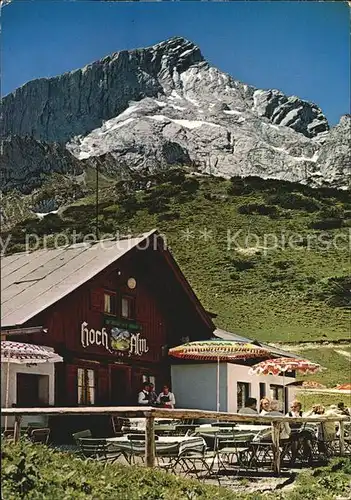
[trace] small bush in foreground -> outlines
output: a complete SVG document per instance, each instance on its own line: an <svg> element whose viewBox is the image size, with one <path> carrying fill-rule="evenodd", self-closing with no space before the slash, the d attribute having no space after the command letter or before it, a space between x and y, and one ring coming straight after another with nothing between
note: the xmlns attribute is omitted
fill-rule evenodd
<svg viewBox="0 0 351 500"><path fill-rule="evenodd" d="M15 445L11 442L3 442L1 466L2 470L2 498L7 500L30 499L58 499L62 500L81 499L156 500L161 499L165 500L196 499L210 500L214 499L233 500L237 497L234 492L215 486L205 485L198 481L185 479L161 471L148 469L144 467L129 467L117 464L110 464L106 466L96 461L84 461L71 455L56 452L43 445L35 445L24 441Z"/></svg>
<svg viewBox="0 0 351 500"><path fill-rule="evenodd" d="M238 491L239 481L237 477L233 479L232 490L210 485L206 485L199 481L182 478L168 473L136 466L130 467L117 464L104 465L95 461L84 461L72 455L56 452L43 445L34 445L26 440L15 445L10 441L3 441L1 466L2 476L2 499L11 500L25 499L30 500L59 500L91 499L102 500L106 499L127 500L230 500L238 499L245 500L327 500L337 498L349 498L351 465L350 458L336 458L326 467L307 470L298 477L291 491L281 491L246 493Z"/></svg>

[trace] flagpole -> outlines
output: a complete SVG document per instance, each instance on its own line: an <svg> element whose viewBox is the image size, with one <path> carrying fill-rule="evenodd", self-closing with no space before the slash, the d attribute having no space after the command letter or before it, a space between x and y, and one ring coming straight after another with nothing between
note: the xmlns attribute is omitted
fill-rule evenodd
<svg viewBox="0 0 351 500"><path fill-rule="evenodd" d="M10 357L8 357L7 370L6 390L5 401L5 408L8 408L9 400L9 375L10 361ZM8 416L5 416L5 430L7 430L8 418Z"/></svg>
<svg viewBox="0 0 351 500"><path fill-rule="evenodd" d="M220 368L220 364L219 355L217 358L217 412L221 411L220 410L220 404L219 393L220 387L219 382Z"/></svg>

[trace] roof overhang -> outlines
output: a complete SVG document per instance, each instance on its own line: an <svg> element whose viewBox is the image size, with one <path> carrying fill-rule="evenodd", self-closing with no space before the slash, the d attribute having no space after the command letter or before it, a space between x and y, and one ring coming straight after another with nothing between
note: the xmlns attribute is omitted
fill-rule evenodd
<svg viewBox="0 0 351 500"><path fill-rule="evenodd" d="M44 333L44 334L48 333L48 329L43 327L44 326L38 326L36 327L31 327L21 328L23 327L15 328L17 327L7 329L1 328L0 332L2 336L19 336L31 334L40 334Z"/></svg>

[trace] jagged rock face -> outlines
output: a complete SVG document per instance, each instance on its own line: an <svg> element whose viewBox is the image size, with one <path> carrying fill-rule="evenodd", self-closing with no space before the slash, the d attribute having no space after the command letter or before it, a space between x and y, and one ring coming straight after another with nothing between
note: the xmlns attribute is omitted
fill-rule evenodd
<svg viewBox="0 0 351 500"><path fill-rule="evenodd" d="M319 163L320 175L322 179L328 179L331 184L335 187L343 188L350 186L351 176L351 115L344 115L337 126L331 129L329 134L325 138L319 152Z"/></svg>
<svg viewBox="0 0 351 500"><path fill-rule="evenodd" d="M3 142L3 149L1 157L0 167L3 173L1 189L5 192L14 188L20 189L24 193L29 193L41 184L46 175L54 172L78 175L82 173L84 169L83 163L79 161L71 155L63 145L52 143L49 144L41 142L29 137L22 138L17 136L13 136Z"/></svg>
<svg viewBox="0 0 351 500"><path fill-rule="evenodd" d="M42 140L67 142L67 148L78 160L103 158L110 175L127 168L155 168L172 164L192 165L201 171L218 175L256 175L319 185L330 182L344 188L347 171L344 140L340 136L346 126L341 125L330 131L326 118L317 106L293 96L289 97L276 90L262 91L237 81L207 63L196 45L182 38L175 38L149 48L113 54L82 69L49 80L43 79L30 82L4 99L3 110L5 134L31 135ZM100 168L104 168L104 162L99 161Z"/></svg>
<svg viewBox="0 0 351 500"><path fill-rule="evenodd" d="M315 105L302 100L295 96L288 97L278 90L271 90L267 91L261 90L254 91L254 108L259 116L264 116L269 118L272 123L279 125L289 126L296 131L301 133L308 137L313 137L322 132L329 130L329 126L326 118L319 107Z"/></svg>
<svg viewBox="0 0 351 500"><path fill-rule="evenodd" d="M3 130L5 136L13 134L23 136L30 135L39 140L65 142L75 135L84 134L101 125L102 121L114 117L127 108L130 100L151 96L155 97L170 85L174 71L182 71L192 65L201 62L203 58L198 47L183 39L172 39L149 48L116 53L81 69L54 78L34 80L24 85L3 99Z"/></svg>

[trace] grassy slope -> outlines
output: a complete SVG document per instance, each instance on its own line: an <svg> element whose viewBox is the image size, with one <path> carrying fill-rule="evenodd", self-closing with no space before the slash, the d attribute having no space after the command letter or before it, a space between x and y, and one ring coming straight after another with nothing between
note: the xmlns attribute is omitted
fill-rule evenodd
<svg viewBox="0 0 351 500"><path fill-rule="evenodd" d="M266 197L275 194L277 187L267 188L268 184L261 181L262 187L253 186L249 194L229 195L230 181L206 177L201 180L199 189L194 193L185 192L181 185L173 197L168 194L170 184L163 184L145 194L138 193L137 200L132 200L132 208L124 206L129 197L121 194L117 198L104 189L105 200L100 207L100 228L102 232L113 233L130 228L134 232L143 232L156 227L167 236L167 241L181 268L205 307L218 314L217 323L220 327L266 341L291 341L350 338L349 319L345 308L331 307L317 295L327 277L349 275L350 264L347 250L316 248L314 242L309 250L305 247L264 249L263 234L274 234L279 238L293 234L318 236L319 232L309 229L309 225L318 218L318 212L279 208L279 215L275 218L256 214L246 215L238 213L238 207L251 203L264 203ZM91 197L64 212L62 226L69 230L76 229L84 233L94 230L95 202ZM167 206L161 208L160 213L150 213L150 194L155 198L165 198ZM233 235L241 229L240 243L245 249L228 248L227 230ZM337 234L346 235L349 230L345 228L327 231L326 235L331 238ZM348 208L341 200L329 198L325 204ZM210 237L206 242L202 234L204 230L210 231ZM185 232L188 228L191 233L187 241ZM16 228L14 241L20 237ZM249 233L249 240L246 245L244 240Z"/></svg>
<svg viewBox="0 0 351 500"><path fill-rule="evenodd" d="M347 394L341 394L315 393L302 392L297 394L297 398L302 404L303 409L307 411L307 410L311 409L314 404L322 404L326 408L330 405L336 405L340 402L344 402L345 406L349 408L351 407L351 395Z"/></svg>
<svg viewBox="0 0 351 500"><path fill-rule="evenodd" d="M320 372L319 374L304 376L303 380L313 380L321 383L329 387L334 387L341 383L340 381L342 378L346 382L350 381L351 365L349 359L335 351L335 349L328 347L321 347L318 349L309 349L301 351L299 354L304 356L308 359L329 368L328 370Z"/></svg>

